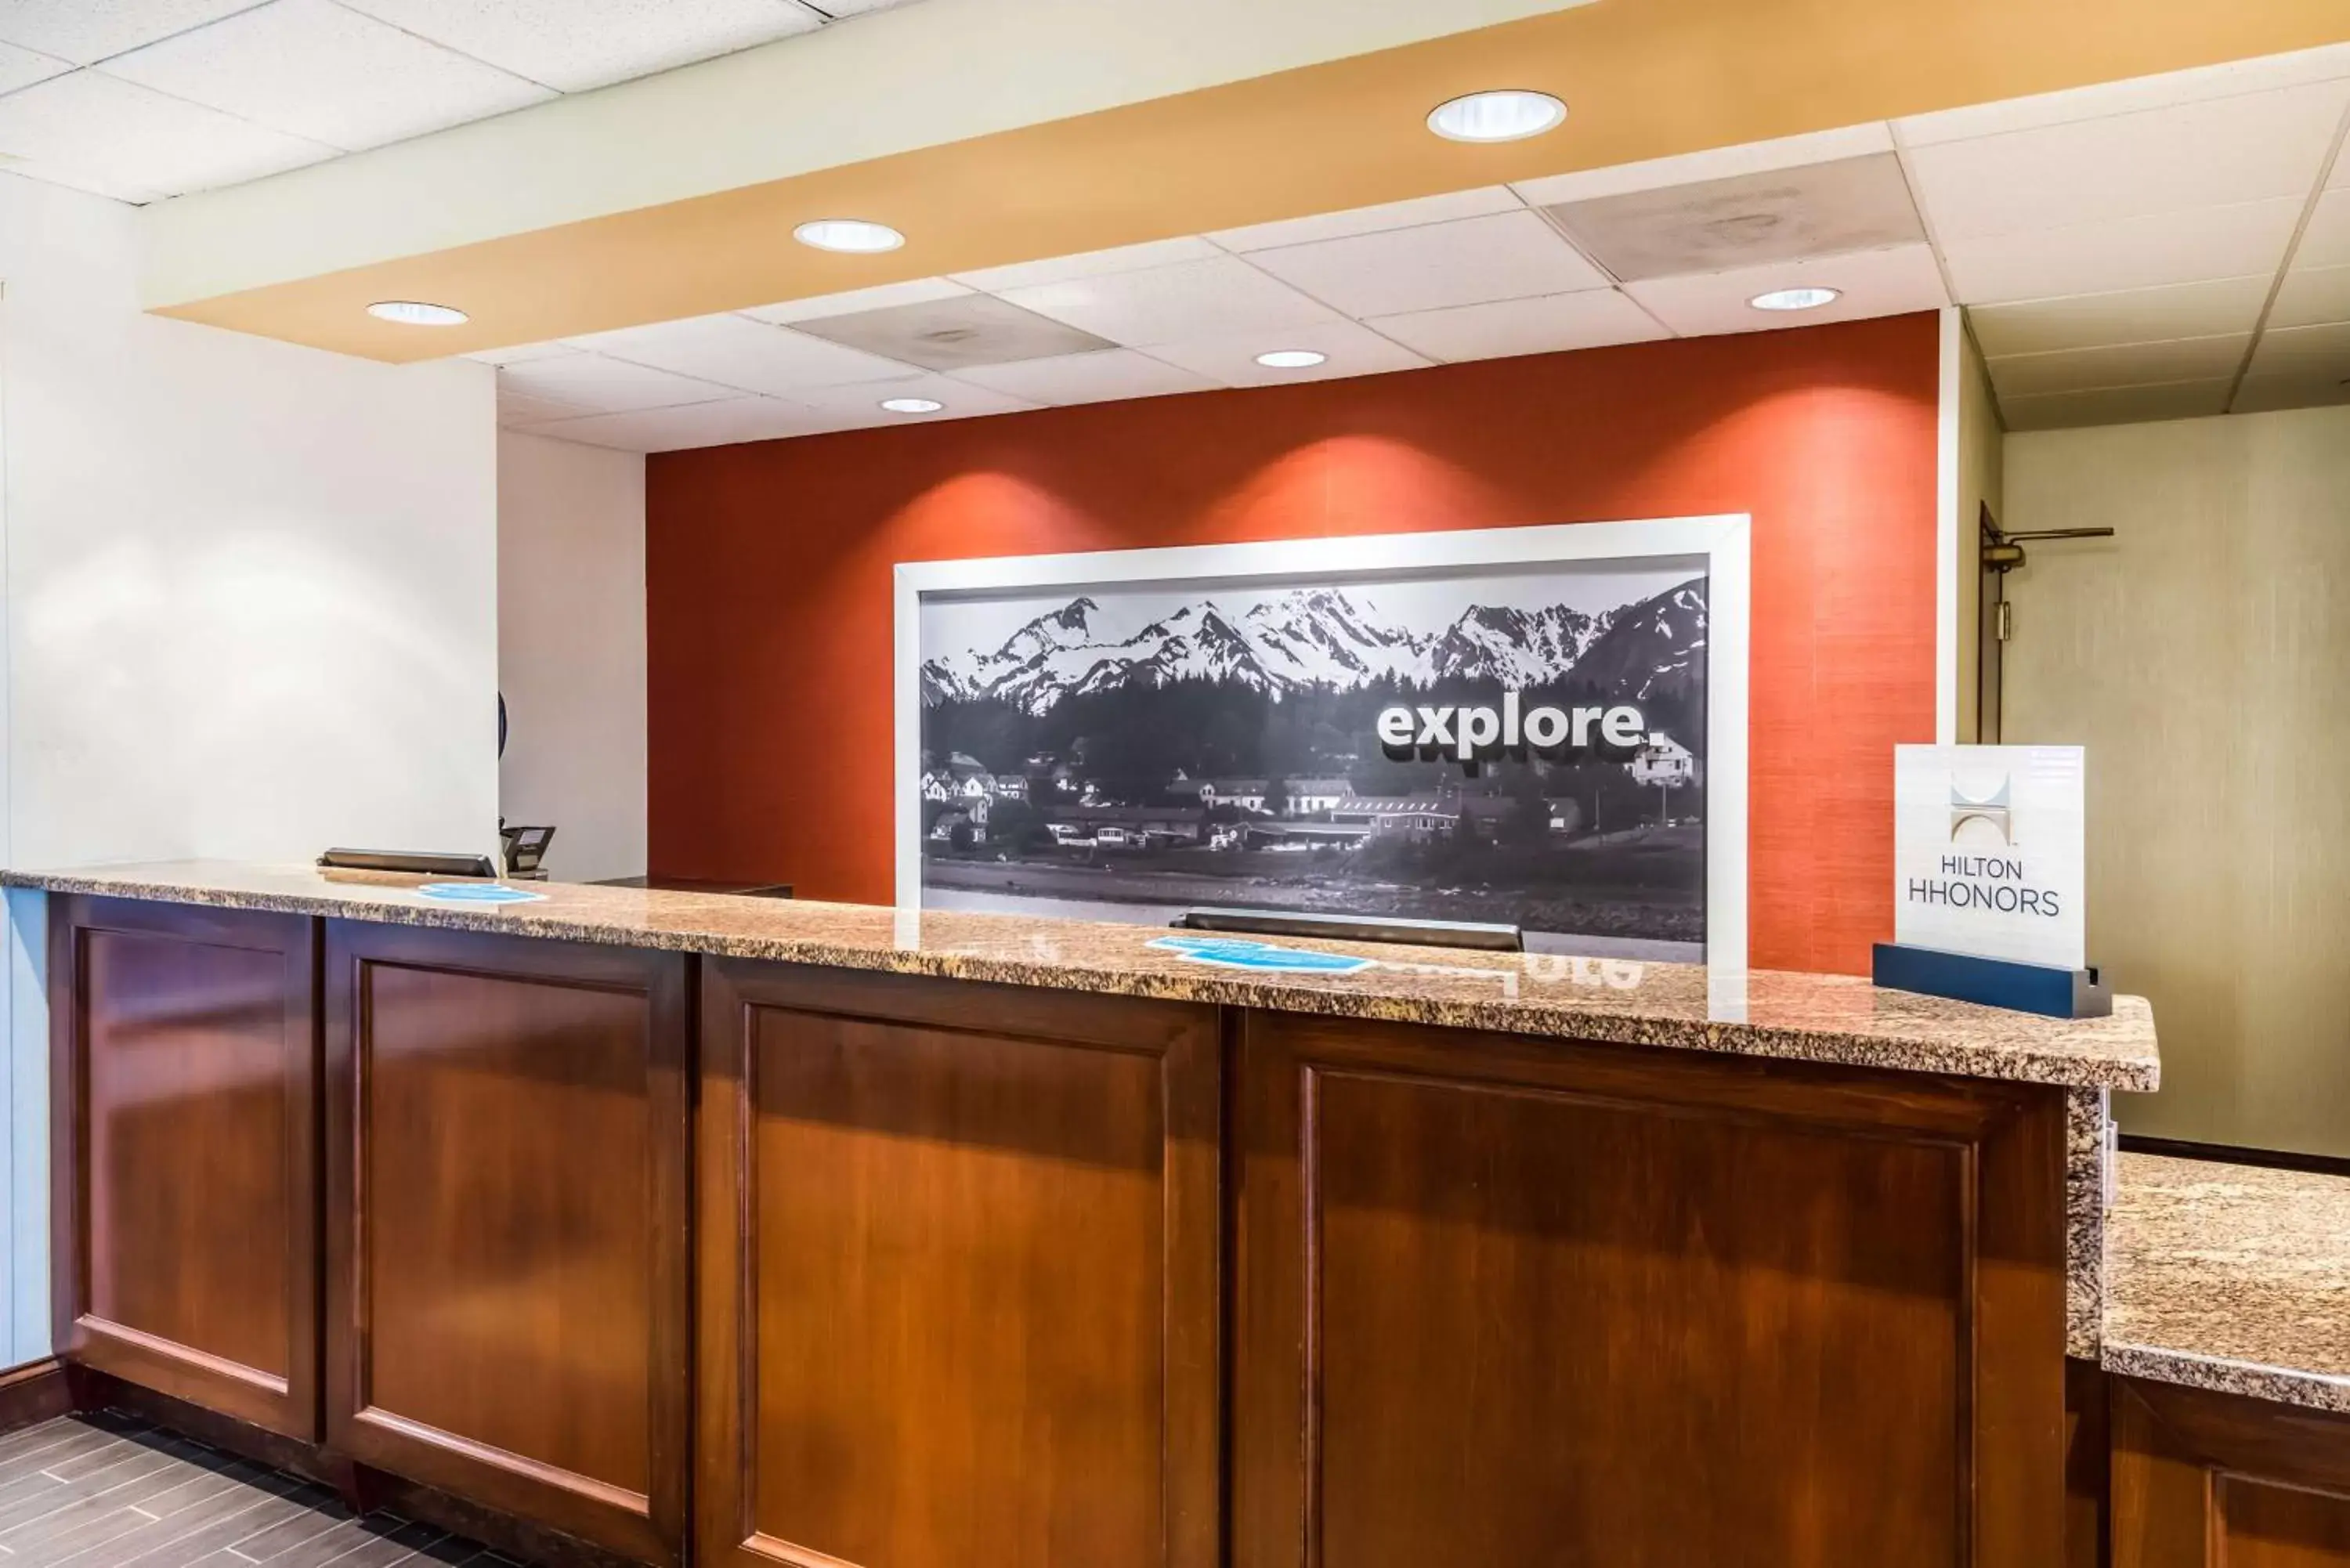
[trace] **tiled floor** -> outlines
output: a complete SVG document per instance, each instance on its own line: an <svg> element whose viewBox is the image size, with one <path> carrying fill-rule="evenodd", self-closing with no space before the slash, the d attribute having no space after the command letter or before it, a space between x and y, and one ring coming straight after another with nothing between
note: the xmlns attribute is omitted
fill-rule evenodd
<svg viewBox="0 0 2350 1568"><path fill-rule="evenodd" d="M512 1568L506 1560L469 1541L385 1514L355 1517L329 1490L112 1413L66 1417L0 1437L0 1568L435 1568L469 1563L474 1568Z"/></svg>

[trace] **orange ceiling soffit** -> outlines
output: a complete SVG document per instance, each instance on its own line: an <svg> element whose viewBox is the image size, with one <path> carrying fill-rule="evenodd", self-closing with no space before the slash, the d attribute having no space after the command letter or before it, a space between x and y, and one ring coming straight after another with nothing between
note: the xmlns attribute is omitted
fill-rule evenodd
<svg viewBox="0 0 2350 1568"><path fill-rule="evenodd" d="M2334 43L2350 36L2343 0L1960 0L1918 5L1873 0L1602 0L1596 4L1136 104L405 258L173 305L164 315L394 362L544 339L1650 159ZM1422 123L1438 101L1495 85L1542 88L1573 106L1565 129L1531 141L1483 147L1440 140ZM837 214L876 219L905 231L906 247L881 256L827 255L791 240L798 223ZM427 331L372 320L365 306L387 298L442 301L470 312L468 326Z"/></svg>

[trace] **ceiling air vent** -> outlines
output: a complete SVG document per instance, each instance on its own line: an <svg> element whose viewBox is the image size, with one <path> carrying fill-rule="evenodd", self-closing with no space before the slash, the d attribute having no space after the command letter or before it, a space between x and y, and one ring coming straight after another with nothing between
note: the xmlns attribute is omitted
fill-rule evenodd
<svg viewBox="0 0 2350 1568"><path fill-rule="evenodd" d="M1076 354L1116 347L1111 342L986 295L974 294L944 300L910 304L790 323L793 330L912 365L942 371Z"/></svg>
<svg viewBox="0 0 2350 1568"><path fill-rule="evenodd" d="M1895 154L1879 154L1567 202L1544 209L1587 254L1624 282L1708 273L1918 242L1925 234Z"/></svg>

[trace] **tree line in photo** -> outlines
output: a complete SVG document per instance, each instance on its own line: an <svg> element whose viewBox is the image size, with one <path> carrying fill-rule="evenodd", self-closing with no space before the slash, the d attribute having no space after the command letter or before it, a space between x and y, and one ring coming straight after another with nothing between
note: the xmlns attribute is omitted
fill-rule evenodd
<svg viewBox="0 0 2350 1568"><path fill-rule="evenodd" d="M1266 780L1263 812L1278 815L1288 808L1291 780L1344 777L1358 796L1433 795L1450 784L1467 795L1510 795L1524 804L1522 839L1538 844L1549 826L1545 800L1575 799L1587 831L1655 816L1657 793L1634 782L1622 765L1632 752L1598 745L1562 762L1517 755L1475 764L1388 756L1376 733L1378 714L1389 706L1494 703L1500 696L1491 682L1377 681L1348 691L1295 691L1277 697L1237 682L1192 679L1154 687L1070 695L1039 715L995 699L941 700L923 711L923 751L935 763L962 753L993 774L1027 777L1028 800L998 801L990 821L990 839L1018 843L1031 827L1042 833L1042 808L1090 784L1097 805L1170 807L1199 804L1177 781L1242 777ZM1702 694L1684 682L1638 700L1645 732L1667 733L1699 751L1703 732ZM1622 701L1622 693L1568 680L1523 693L1525 707L1545 702L1568 709ZM1675 815L1700 815L1696 789L1676 790ZM1211 815L1230 821L1248 814L1220 805Z"/></svg>

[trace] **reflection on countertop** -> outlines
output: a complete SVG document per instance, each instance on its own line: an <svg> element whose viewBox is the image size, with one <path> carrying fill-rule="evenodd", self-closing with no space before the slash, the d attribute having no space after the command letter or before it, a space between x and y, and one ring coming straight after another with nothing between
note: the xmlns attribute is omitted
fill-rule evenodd
<svg viewBox="0 0 2350 1568"><path fill-rule="evenodd" d="M2350 1177L2127 1152L2121 1157L2107 1244L2107 1296L2102 1359L2115 1373L2350 1413Z"/></svg>
<svg viewBox="0 0 2350 1568"><path fill-rule="evenodd" d="M420 877L205 861L5 874L7 885L54 891L345 918L1062 989L2091 1088L2154 1089L2159 1074L2152 1012L2141 998L2117 998L2111 1018L2064 1022L1874 988L1866 979L1546 954L1506 954L1282 939L1276 946L1371 961L1346 972L1278 972L1151 944L1169 934L1161 928L556 883L529 884L534 900L500 905L442 900L419 892Z"/></svg>

